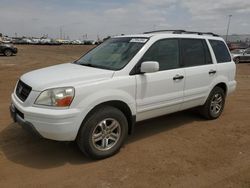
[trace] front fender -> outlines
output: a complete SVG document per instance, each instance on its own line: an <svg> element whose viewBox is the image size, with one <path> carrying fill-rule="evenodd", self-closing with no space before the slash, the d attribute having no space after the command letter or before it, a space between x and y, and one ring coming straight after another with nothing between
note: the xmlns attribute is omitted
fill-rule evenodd
<svg viewBox="0 0 250 188"><path fill-rule="evenodd" d="M85 99L81 100L77 106L78 109L80 109L81 113L80 113L78 118L77 119L77 124L76 122L77 127L76 127L78 131L80 127L82 123L82 122L89 112L93 109L98 105L106 102L113 101L120 101L128 105L133 116L134 115L136 114L136 105L135 100L132 96L125 92L121 90L112 89L108 89L108 90L97 92L91 94L83 98Z"/></svg>

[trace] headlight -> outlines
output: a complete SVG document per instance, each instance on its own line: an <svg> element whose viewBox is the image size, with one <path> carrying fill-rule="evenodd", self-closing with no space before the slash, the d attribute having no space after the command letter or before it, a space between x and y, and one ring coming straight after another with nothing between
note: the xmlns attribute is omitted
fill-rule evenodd
<svg viewBox="0 0 250 188"><path fill-rule="evenodd" d="M37 99L36 98L35 104L40 105L50 106L59 107L69 107L74 97L74 94L75 92L73 87L68 87L66 88L59 88L49 89L42 92Z"/></svg>

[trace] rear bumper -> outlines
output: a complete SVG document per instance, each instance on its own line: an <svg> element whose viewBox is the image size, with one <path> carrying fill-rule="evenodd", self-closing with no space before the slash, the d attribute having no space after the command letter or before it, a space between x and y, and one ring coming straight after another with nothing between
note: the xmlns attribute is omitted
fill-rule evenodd
<svg viewBox="0 0 250 188"><path fill-rule="evenodd" d="M14 54L17 54L18 50L17 48L13 48L12 51Z"/></svg>
<svg viewBox="0 0 250 188"><path fill-rule="evenodd" d="M234 79L234 81L230 81L228 85L228 90L227 94L229 94L236 90L237 83Z"/></svg>

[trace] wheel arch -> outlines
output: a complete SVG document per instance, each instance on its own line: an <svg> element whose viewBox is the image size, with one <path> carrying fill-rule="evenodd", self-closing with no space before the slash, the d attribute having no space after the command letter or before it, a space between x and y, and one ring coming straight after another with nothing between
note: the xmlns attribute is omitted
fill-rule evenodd
<svg viewBox="0 0 250 188"><path fill-rule="evenodd" d="M1 51L9 50L13 52L14 50L11 48L7 47L5 48Z"/></svg>
<svg viewBox="0 0 250 188"><path fill-rule="evenodd" d="M227 95L228 89L226 83L222 82L219 83L214 86L214 88L217 87L221 87L219 88L223 89L224 93L225 91L225 97Z"/></svg>
<svg viewBox="0 0 250 188"><path fill-rule="evenodd" d="M124 102L120 100L109 100L111 101L106 101L99 104L93 107L87 114L84 118L82 122L80 128L79 126L78 133L79 131L89 117L98 109L104 106L110 106L114 107L118 109L124 114L127 119L128 123L128 133L130 136L133 132L134 130L135 120L136 122L136 117L137 116L133 115L132 111L129 106L129 105Z"/></svg>

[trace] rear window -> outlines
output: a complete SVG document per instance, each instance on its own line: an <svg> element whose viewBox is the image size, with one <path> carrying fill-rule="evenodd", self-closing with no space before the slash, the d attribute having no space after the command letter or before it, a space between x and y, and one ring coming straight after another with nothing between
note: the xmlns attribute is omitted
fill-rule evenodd
<svg viewBox="0 0 250 188"><path fill-rule="evenodd" d="M229 62L231 61L231 57L225 44L223 41L215 40L209 40L210 43L212 47L217 60L217 63L222 63Z"/></svg>

